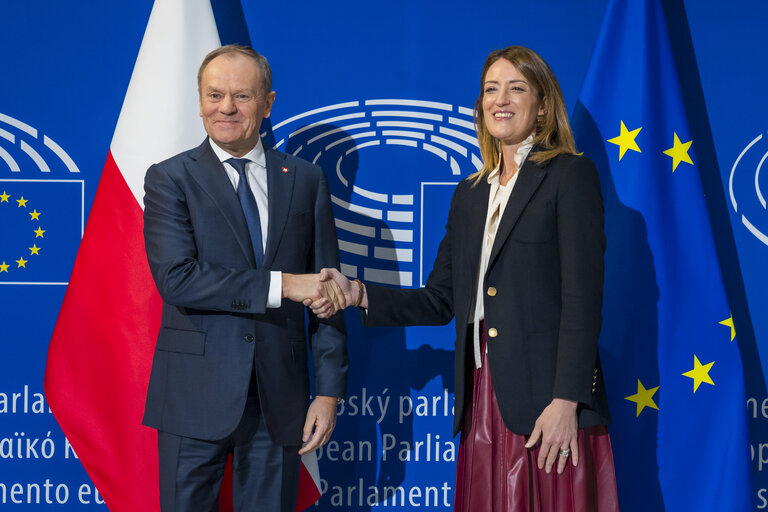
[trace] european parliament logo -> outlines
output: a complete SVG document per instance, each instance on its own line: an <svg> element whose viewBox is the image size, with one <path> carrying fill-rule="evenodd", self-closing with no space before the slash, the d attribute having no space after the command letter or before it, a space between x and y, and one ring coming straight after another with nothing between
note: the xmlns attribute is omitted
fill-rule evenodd
<svg viewBox="0 0 768 512"><path fill-rule="evenodd" d="M80 173L75 163L57 143L31 126L0 112L0 244L0 285L66 285L84 228L84 181L80 179L58 179L61 175L76 176Z"/></svg>
<svg viewBox="0 0 768 512"><path fill-rule="evenodd" d="M482 166L474 128L472 109L438 102L400 99L373 99L347 102L318 108L296 115L272 127L275 148L320 165L327 175L336 217L342 272L352 278L358 277L371 282L407 287L424 286L444 231L449 202L456 183Z"/></svg>
<svg viewBox="0 0 768 512"><path fill-rule="evenodd" d="M737 158L732 167L729 179L729 195L734 212L740 214L742 223L759 241L768 246L768 217L766 197L768 197L768 190L765 183L768 170L761 174L762 167L768 167L765 162L768 158L768 141L762 133L746 145Z"/></svg>

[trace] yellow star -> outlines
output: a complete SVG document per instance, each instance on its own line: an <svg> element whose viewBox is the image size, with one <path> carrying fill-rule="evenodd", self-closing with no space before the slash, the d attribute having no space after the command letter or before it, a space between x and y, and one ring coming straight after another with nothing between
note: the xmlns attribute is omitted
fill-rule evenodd
<svg viewBox="0 0 768 512"><path fill-rule="evenodd" d="M641 151L635 140L637 134L641 131L642 127L631 131L628 131L622 120L621 122L620 131L620 135L611 139L608 139L608 142L618 145L620 148L620 154L619 159L621 160L625 154L629 149L639 152Z"/></svg>
<svg viewBox="0 0 768 512"><path fill-rule="evenodd" d="M736 333L734 324L733 320L733 316L729 317L729 318L719 322L719 324L729 327L730 327L731 331L731 341L735 340Z"/></svg>
<svg viewBox="0 0 768 512"><path fill-rule="evenodd" d="M31 255L39 255L39 250L41 249L37 247L36 244L33 244L33 247L29 248L31 252Z"/></svg>
<svg viewBox="0 0 768 512"><path fill-rule="evenodd" d="M16 268L26 268L25 264L26 264L28 260L24 260L23 257L20 257L20 259L15 261L18 263L18 267Z"/></svg>
<svg viewBox="0 0 768 512"><path fill-rule="evenodd" d="M34 231L36 234L36 238L39 237L43 237L43 232L44 234L45 230L42 230L39 226L38 229Z"/></svg>
<svg viewBox="0 0 768 512"><path fill-rule="evenodd" d="M26 207L26 204L28 200L24 199L23 196L18 200L16 200L18 204L18 207Z"/></svg>
<svg viewBox="0 0 768 512"><path fill-rule="evenodd" d="M637 418L645 407L649 407L658 410L658 407L653 400L653 396L659 388L659 386L649 389L645 389L639 378L638 380L637 393L624 398L637 404Z"/></svg>
<svg viewBox="0 0 768 512"><path fill-rule="evenodd" d="M673 159L673 173L681 161L693 165L693 163L688 153L688 151L692 143L692 140L685 143L682 143L675 132L674 135L674 142L673 147L662 152Z"/></svg>
<svg viewBox="0 0 768 512"><path fill-rule="evenodd" d="M2 195L0 195L0 202L8 202L8 200L11 196L9 195L4 191Z"/></svg>
<svg viewBox="0 0 768 512"><path fill-rule="evenodd" d="M31 215L31 219L34 220L39 220L39 217L41 213L36 211L36 208L34 211L29 213Z"/></svg>
<svg viewBox="0 0 768 512"><path fill-rule="evenodd" d="M696 355L694 355L694 368L691 370L682 374L682 375L693 379L694 383L694 394L702 382L705 382L714 386L714 383L708 374L714 363L714 361L704 365L701 364Z"/></svg>
<svg viewBox="0 0 768 512"><path fill-rule="evenodd" d="M6 261L3 261L1 265L0 263L0 272L8 272L9 265L4 262Z"/></svg>

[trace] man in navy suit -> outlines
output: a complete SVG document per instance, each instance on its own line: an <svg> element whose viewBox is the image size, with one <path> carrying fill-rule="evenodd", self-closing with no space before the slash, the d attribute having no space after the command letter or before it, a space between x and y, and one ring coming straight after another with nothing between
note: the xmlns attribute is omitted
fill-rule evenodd
<svg viewBox="0 0 768 512"><path fill-rule="evenodd" d="M265 58L247 46L227 45L208 54L198 72L200 113L208 138L199 146L150 167L145 178L145 242L150 269L163 301L162 322L153 362L143 423L158 430L161 507L162 511L218 511L218 495L227 458L232 455L234 508L238 510L294 512L301 456L327 443L335 426L337 402L345 395L347 366L346 337L342 314L324 320L310 313L307 327L302 300L326 298L327 309L319 314L325 317L341 305L338 290L320 282L314 273L325 267L339 267L338 247L327 182L320 168L297 158L265 147L259 137L260 122L269 115L276 93L271 90L271 71ZM309 404L308 332L314 371L314 400Z"/></svg>

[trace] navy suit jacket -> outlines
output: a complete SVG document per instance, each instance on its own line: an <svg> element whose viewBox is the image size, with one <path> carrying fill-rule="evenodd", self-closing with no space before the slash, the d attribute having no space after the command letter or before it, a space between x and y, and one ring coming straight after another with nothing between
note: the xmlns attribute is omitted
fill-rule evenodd
<svg viewBox="0 0 768 512"><path fill-rule="evenodd" d="M345 396L347 366L346 337L342 313L321 321L310 313L307 329L304 306L284 299L280 308L266 308L271 269L292 273L318 272L322 267L338 267L338 245L327 183L321 168L275 150L265 149L268 186L269 223L263 267L256 269L246 221L235 190L206 139L200 146L150 167L145 178L144 236L150 269L163 301L162 321L154 356L145 409L144 424L176 435L211 440L224 438L236 428L244 410L252 371L255 366L260 404L271 439L280 445L299 445L309 401L308 335L314 369L315 395Z"/></svg>
<svg viewBox="0 0 768 512"><path fill-rule="evenodd" d="M579 401L579 425L583 427L609 422L607 402L597 349L601 321L604 239L602 201L598 174L590 159L573 155L561 155L540 164L525 160L498 227L487 270L482 283L488 356L493 385L504 423L510 431L523 435L531 434L536 419L554 397ZM455 368L456 373L454 434L461 428L466 384L471 389L472 373L464 373L473 363L473 347L467 340L469 323L473 321L481 250L491 185L484 179L475 185L469 177L457 185L451 205L445 233L425 289L401 290L367 285L369 308L362 321L367 325L434 325L448 323L455 315L456 335ZM488 336L492 328L497 336Z"/></svg>

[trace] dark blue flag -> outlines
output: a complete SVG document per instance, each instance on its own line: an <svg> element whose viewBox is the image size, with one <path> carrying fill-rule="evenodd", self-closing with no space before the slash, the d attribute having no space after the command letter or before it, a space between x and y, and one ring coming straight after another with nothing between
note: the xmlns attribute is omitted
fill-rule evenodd
<svg viewBox="0 0 768 512"><path fill-rule="evenodd" d="M696 140L692 141L667 30L681 29L678 23L667 24L660 1L619 1L609 6L574 117L574 127L579 149L595 161L600 171L604 195L607 240L604 315L601 348L613 418L611 430L622 511L745 511L750 509L749 468L744 386L741 360L715 248L696 157Z"/></svg>

